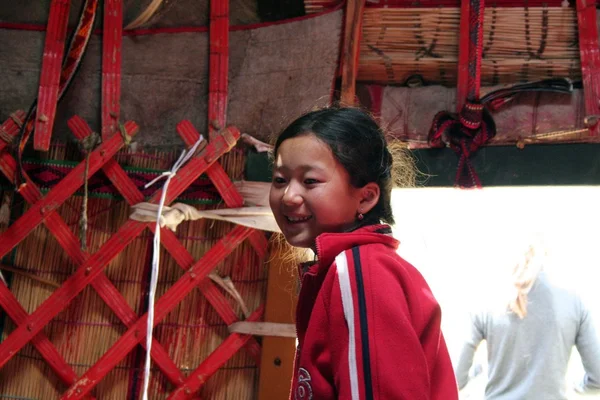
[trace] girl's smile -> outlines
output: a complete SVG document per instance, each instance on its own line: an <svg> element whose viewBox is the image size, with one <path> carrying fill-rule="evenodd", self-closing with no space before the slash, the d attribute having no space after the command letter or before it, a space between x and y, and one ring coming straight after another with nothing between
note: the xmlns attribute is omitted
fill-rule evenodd
<svg viewBox="0 0 600 400"><path fill-rule="evenodd" d="M313 216L297 216L285 215L286 218L289 223L296 224L303 223L309 220Z"/></svg>
<svg viewBox="0 0 600 400"><path fill-rule="evenodd" d="M360 189L351 186L348 173L335 158L330 148L312 133L307 133L283 141L277 151L274 167L272 187L270 193L270 204L277 222L289 243L297 247L313 247L317 236L325 232L341 232L354 225L361 200Z"/></svg>

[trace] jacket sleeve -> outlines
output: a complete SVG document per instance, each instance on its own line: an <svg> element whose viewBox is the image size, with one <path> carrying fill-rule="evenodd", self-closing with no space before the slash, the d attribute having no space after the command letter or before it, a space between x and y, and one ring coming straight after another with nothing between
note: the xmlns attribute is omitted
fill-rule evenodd
<svg viewBox="0 0 600 400"><path fill-rule="evenodd" d="M441 347L445 347L438 330L430 338L427 332L420 335L414 327L403 288L394 276L388 276L391 272L383 268L377 270L377 277L373 279L372 274L360 265L360 258L348 250L344 256L336 258L337 276L333 285L329 308L330 337L334 384L339 398L352 400L367 399L409 399L420 400L431 399L432 386L440 383L431 381L431 372L436 366L428 364L426 351L423 346L423 341L434 341L432 348L435 352ZM456 386L450 365L451 384L456 392ZM425 321L424 324L439 324L439 319L435 321Z"/></svg>
<svg viewBox="0 0 600 400"><path fill-rule="evenodd" d="M576 339L576 346L581 358L585 372L583 380L575 389L578 393L600 393L600 337L597 332L592 317L587 309L583 308L582 316Z"/></svg>
<svg viewBox="0 0 600 400"><path fill-rule="evenodd" d="M474 355L479 345L484 338L481 316L476 314L472 314L470 320L470 328L469 335L464 343L457 363L455 368L455 372L458 383L459 389L463 389L469 381L469 372L472 366Z"/></svg>

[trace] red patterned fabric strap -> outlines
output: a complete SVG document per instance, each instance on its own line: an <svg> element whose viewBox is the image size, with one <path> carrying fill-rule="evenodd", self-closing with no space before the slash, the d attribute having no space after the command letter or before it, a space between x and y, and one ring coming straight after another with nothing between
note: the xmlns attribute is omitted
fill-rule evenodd
<svg viewBox="0 0 600 400"><path fill-rule="evenodd" d="M479 100L481 69L481 63L483 44L483 28L484 0L470 0L469 15L469 51L468 80L467 101L475 102Z"/></svg>
<svg viewBox="0 0 600 400"><path fill-rule="evenodd" d="M458 155L459 159L455 181L455 185L461 187L481 187L481 183L470 161L471 156L482 146L489 142L496 134L495 123L489 111L480 104L466 102L463 108L464 112L457 114L444 111L438 113L435 117L429 133L429 142L432 147L449 147Z"/></svg>
<svg viewBox="0 0 600 400"><path fill-rule="evenodd" d="M449 147L456 152L459 158L455 185L462 187L481 187L481 183L470 161L470 157L476 152L479 147L487 143L496 133L495 124L490 114L479 101L482 47L483 39L483 20L484 0L463 1L461 22L457 101L460 110L458 114L443 111L436 115L429 133L429 142L432 147Z"/></svg>

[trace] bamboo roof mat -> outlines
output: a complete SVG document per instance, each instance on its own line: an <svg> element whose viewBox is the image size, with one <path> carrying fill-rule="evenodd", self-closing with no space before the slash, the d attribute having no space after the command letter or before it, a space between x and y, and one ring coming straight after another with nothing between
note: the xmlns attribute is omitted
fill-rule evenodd
<svg viewBox="0 0 600 400"><path fill-rule="evenodd" d="M125 326L100 298L93 288L88 287L43 330L78 375L82 374L94 364L125 331ZM226 325L196 288L155 328L154 335L185 376L195 369L229 334ZM23 272L60 285L76 268L46 228L41 224L3 262L21 271L12 273L4 271L13 293L28 312L35 310L55 289L52 285L27 276ZM33 347L28 345L8 362L0 375L0 398L36 399L41 400L57 398L67 389ZM149 283L149 268L152 252L152 233L147 229L105 268L104 272L137 314L142 315L146 309L146 293ZM253 359L242 349L218 372L209 379L198 395L207 399L254 399L258 380L258 369ZM230 277L251 311L264 302L266 286L266 268L246 241L215 269L219 275ZM97 399L118 400L138 398L141 386L145 353L141 346L137 347L103 379L93 392ZM88 204L88 248L94 253L128 218L131 208L122 200L90 197ZM196 260L232 228L232 224L200 220L182 223L175 234ZM158 299L184 272L163 248L157 293ZM126 157L122 163L133 167L165 169L179 154L171 151L158 158ZM77 235L82 197L74 196L57 210ZM221 158L222 165L234 180L242 177L245 160L244 153L235 149ZM153 363L150 387L150 399L165 399L173 388ZM1 194L14 210L27 210L20 196L7 192ZM74 159L67 146L61 145L52 147L50 157L58 159ZM2 340L14 329L14 324L4 314L0 320ZM239 305L225 293L238 317L243 316ZM0 232L6 229L7 223L0 223ZM222 207L218 205L200 205L204 208Z"/></svg>
<svg viewBox="0 0 600 400"><path fill-rule="evenodd" d="M359 63L358 80L390 84L404 84L418 76L426 83L437 83L449 86L456 86L460 8L365 8ZM484 34L484 47L482 61L481 85L491 85L530 81L551 77L567 77L576 80L581 78L576 14L574 9L556 7L550 8L534 7L526 8L515 7L505 8L489 7L485 9Z"/></svg>

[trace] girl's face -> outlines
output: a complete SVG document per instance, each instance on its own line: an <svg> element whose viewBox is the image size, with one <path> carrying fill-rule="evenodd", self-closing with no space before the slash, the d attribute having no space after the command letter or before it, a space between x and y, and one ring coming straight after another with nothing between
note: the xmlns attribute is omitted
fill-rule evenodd
<svg viewBox="0 0 600 400"><path fill-rule="evenodd" d="M272 184L270 192L270 205L276 220L286 239L290 244L297 247L314 248L316 237L324 232L341 232L350 228L355 223L361 202L361 189L351 186L348 171L337 161L328 145L321 141L313 134L305 134L282 141L275 158Z"/></svg>

